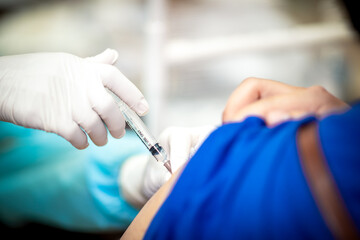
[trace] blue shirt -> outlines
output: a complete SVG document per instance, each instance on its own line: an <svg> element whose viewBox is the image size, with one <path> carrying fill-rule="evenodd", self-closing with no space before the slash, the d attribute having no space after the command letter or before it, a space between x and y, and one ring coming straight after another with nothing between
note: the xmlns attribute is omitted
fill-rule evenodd
<svg viewBox="0 0 360 240"><path fill-rule="evenodd" d="M360 103L345 113L331 116L319 121L312 116L298 121L290 121L273 128L268 128L262 119L251 117L242 122L223 125L211 134L190 161L167 199L161 207L150 225L144 239L331 239L332 235L326 225L318 209L310 191L301 167L296 142L296 132L302 124L314 121L319 122L319 133L322 147L329 166L348 209L358 227L360 226L360 109Z"/></svg>

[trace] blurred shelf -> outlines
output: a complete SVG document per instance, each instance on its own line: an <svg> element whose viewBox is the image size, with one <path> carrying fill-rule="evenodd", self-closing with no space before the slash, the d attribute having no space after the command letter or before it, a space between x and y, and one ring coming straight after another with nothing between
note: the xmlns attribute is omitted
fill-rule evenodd
<svg viewBox="0 0 360 240"><path fill-rule="evenodd" d="M171 66L209 60L229 54L237 54L247 52L253 52L290 49L308 47L323 46L331 44L352 42L355 38L355 35L345 23L318 23L314 24L302 25L287 29L281 29L229 36L225 36L209 39L198 39L194 40L186 39L180 39L170 40L165 49L165 54L166 62Z"/></svg>

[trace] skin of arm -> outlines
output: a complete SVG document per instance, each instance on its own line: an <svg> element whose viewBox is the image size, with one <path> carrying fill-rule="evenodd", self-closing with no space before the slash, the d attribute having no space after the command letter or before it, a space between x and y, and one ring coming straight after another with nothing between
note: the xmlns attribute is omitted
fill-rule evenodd
<svg viewBox="0 0 360 240"><path fill-rule="evenodd" d="M169 180L154 194L144 206L141 210L127 229L121 238L123 240L131 239L132 240L139 239L143 239L146 232L152 220L159 209L173 188L178 178L182 172L183 168L181 168L176 172L175 172Z"/></svg>

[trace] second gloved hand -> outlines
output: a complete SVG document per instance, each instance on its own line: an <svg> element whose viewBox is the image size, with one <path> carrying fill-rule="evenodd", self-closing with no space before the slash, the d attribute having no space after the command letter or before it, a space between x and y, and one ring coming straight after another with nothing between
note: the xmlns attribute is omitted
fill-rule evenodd
<svg viewBox="0 0 360 240"><path fill-rule="evenodd" d="M152 156L146 155L142 155L131 158L127 160L121 170L119 182L120 184L120 188L126 200L134 206L140 208L165 182L172 176L163 165L163 164L156 161ZM170 160L173 174L174 173L187 163L187 162L192 156L210 133L214 130L215 126L204 126L191 128L177 127L171 127L166 129L160 136L159 143L166 151Z"/></svg>
<svg viewBox="0 0 360 240"><path fill-rule="evenodd" d="M117 51L108 49L95 57L82 58L66 53L40 53L0 57L0 120L14 123L25 127L39 129L58 134L67 140L77 148L82 149L88 147L86 132L94 143L100 146L107 143L107 132L105 124L112 136L119 138L125 134L125 122L121 113L111 96L106 92L105 87L109 88L140 115L145 114L148 110L148 105L142 94L116 67L112 66L118 56Z"/></svg>

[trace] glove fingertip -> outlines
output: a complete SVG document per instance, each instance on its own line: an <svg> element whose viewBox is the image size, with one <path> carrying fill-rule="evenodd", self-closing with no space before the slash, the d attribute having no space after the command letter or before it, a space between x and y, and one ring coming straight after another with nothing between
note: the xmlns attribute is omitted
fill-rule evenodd
<svg viewBox="0 0 360 240"><path fill-rule="evenodd" d="M87 148L89 145L89 143L86 138L86 142L84 142L80 143L75 141L65 139L68 141L69 141L72 146L79 150L83 150Z"/></svg>
<svg viewBox="0 0 360 240"><path fill-rule="evenodd" d="M96 146L100 146L98 147L105 146L108 142L108 140L107 135L104 139L98 140L100 139L94 140L92 138L92 140Z"/></svg>
<svg viewBox="0 0 360 240"><path fill-rule="evenodd" d="M108 53L109 55L109 62L110 64L114 64L118 58L119 56L118 52L114 49L106 48L108 49L104 50L110 52Z"/></svg>
<svg viewBox="0 0 360 240"><path fill-rule="evenodd" d="M123 129L119 131L110 131L110 133L114 138L119 139L123 137L126 133L126 131L127 130Z"/></svg>
<svg viewBox="0 0 360 240"><path fill-rule="evenodd" d="M89 145L88 141L85 145L80 145L82 146L76 145L78 146L72 145L75 147L80 150L82 150L86 149Z"/></svg>
<svg viewBox="0 0 360 240"><path fill-rule="evenodd" d="M96 63L111 64L111 65L115 63L118 58L119 55L117 51L113 49L107 48L106 50L99 54L95 56L87 58L88 61L91 61Z"/></svg>
<svg viewBox="0 0 360 240"><path fill-rule="evenodd" d="M147 101L146 102L145 98L142 98L138 103L134 109L137 113L139 116L143 116L147 114L149 110L149 105Z"/></svg>
<svg viewBox="0 0 360 240"><path fill-rule="evenodd" d="M87 136L76 123L75 124L74 122L69 125L71 126L65 126L63 127L64 131L60 132L59 135L66 139L69 142L76 148L80 150L86 149L89 145L88 139Z"/></svg>

